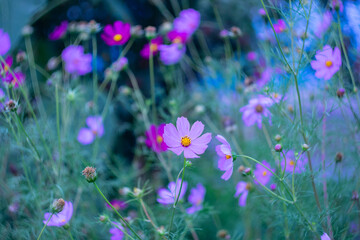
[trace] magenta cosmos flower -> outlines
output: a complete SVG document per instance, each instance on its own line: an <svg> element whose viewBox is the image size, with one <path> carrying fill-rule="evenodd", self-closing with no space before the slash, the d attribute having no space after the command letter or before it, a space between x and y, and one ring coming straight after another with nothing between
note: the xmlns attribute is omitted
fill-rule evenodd
<svg viewBox="0 0 360 240"><path fill-rule="evenodd" d="M92 71L92 55L90 54L84 54L84 48L81 46L70 45L62 51L62 58L65 63L65 70L69 73L71 74L84 75Z"/></svg>
<svg viewBox="0 0 360 240"><path fill-rule="evenodd" d="M25 75L21 72L17 71L12 74L8 72L2 80L2 81L6 83L10 86L16 88L17 88L22 85L25 81Z"/></svg>
<svg viewBox="0 0 360 240"><path fill-rule="evenodd" d="M283 19L279 19L276 24L275 22L273 25L273 26L276 33L281 33L285 31L286 29L286 24L284 20Z"/></svg>
<svg viewBox="0 0 360 240"><path fill-rule="evenodd" d="M179 32L175 30L170 31L167 35L168 39L173 43L184 43L189 39L189 35L188 34L183 32Z"/></svg>
<svg viewBox="0 0 360 240"><path fill-rule="evenodd" d="M65 201L65 204L62 211L53 215L49 221L47 225L48 226L54 226L59 227L63 226L69 222L72 216L73 212L73 206L71 202L69 201ZM51 214L51 213L48 212L44 214L44 219L43 223L46 224Z"/></svg>
<svg viewBox="0 0 360 240"><path fill-rule="evenodd" d="M255 185L256 184L262 183L260 184L265 185L270 181L272 175L273 175L268 169L272 170L274 172L275 170L271 168L270 164L268 163L264 160L262 163L264 166L258 163L257 165L256 163L256 168L254 171L254 175L256 179L255 181ZM267 168L264 167L265 165Z"/></svg>
<svg viewBox="0 0 360 240"><path fill-rule="evenodd" d="M10 50L11 44L9 34L3 31L4 30L0 28L0 55L4 55Z"/></svg>
<svg viewBox="0 0 360 240"><path fill-rule="evenodd" d="M178 63L182 58L186 51L186 49L185 45L176 43L172 43L174 44L166 45L160 45L159 47L160 55L160 59L163 63L165 65L172 65Z"/></svg>
<svg viewBox="0 0 360 240"><path fill-rule="evenodd" d="M314 70L316 71L315 76L320 79L328 80L339 70L342 63L341 57L341 53L338 47L335 47L334 50L328 45L324 46L323 50L319 50L317 51L315 56L316 60L311 61L311 65Z"/></svg>
<svg viewBox="0 0 360 240"><path fill-rule="evenodd" d="M175 185L175 182L170 182L168 185L168 189L164 188L160 188L158 191L159 198L157 198L157 201L161 204L166 205L173 204L176 200L179 193L180 191L179 200L183 199L187 189L187 183L188 182L184 181L180 192L181 183L181 179L178 179L177 183Z"/></svg>
<svg viewBox="0 0 360 240"><path fill-rule="evenodd" d="M296 159L294 151L290 150L285 154L286 158L286 165L285 171L291 173L293 173L295 164L296 164L295 173L300 173L304 171L305 171L306 162L301 155L297 162L296 163ZM284 168L285 166L285 160L284 157L281 163L282 168Z"/></svg>
<svg viewBox="0 0 360 240"><path fill-rule="evenodd" d="M331 238L327 235L329 234L325 233L321 236L321 240L331 240Z"/></svg>
<svg viewBox="0 0 360 240"><path fill-rule="evenodd" d="M165 124L160 124L158 127L154 125L149 126L151 127L146 131L146 138L145 142L147 146L153 150L154 152L158 153L166 151L168 147L164 141L163 137Z"/></svg>
<svg viewBox="0 0 360 240"><path fill-rule="evenodd" d="M124 23L121 21L115 21L113 25L107 25L104 27L104 31L101 35L101 37L105 42L106 44L110 46L119 45L123 45L129 40L131 35L130 30L131 32L131 27L129 23Z"/></svg>
<svg viewBox="0 0 360 240"><path fill-rule="evenodd" d="M273 104L273 100L271 98L261 95L260 95L256 98L254 98L249 101L249 104L241 108L240 110L243 114L242 118L246 126L251 126L257 123L258 127L261 128L262 126L262 118L265 117L269 117L269 122L271 125L271 114L269 110L267 108L271 106Z"/></svg>
<svg viewBox="0 0 360 240"><path fill-rule="evenodd" d="M221 145L217 145L216 147L216 151L219 157L218 163L218 167L221 171L225 171L225 173L220 177L226 181L230 178L233 172L233 160L231 147L230 145L224 137L220 135L217 135L216 138L218 140L222 143Z"/></svg>
<svg viewBox="0 0 360 240"><path fill-rule="evenodd" d="M251 187L250 183L245 183L247 182L240 181L236 186L236 192L234 196L235 197L239 197L237 196L241 195L239 199L239 206L243 207L246 206L246 202L249 191Z"/></svg>
<svg viewBox="0 0 360 240"><path fill-rule="evenodd" d="M196 31L200 24L200 20L201 16L199 12L193 9L185 9L187 10L182 10L177 18L175 18L173 24L174 28L173 29L179 32L186 33L189 37Z"/></svg>
<svg viewBox="0 0 360 240"><path fill-rule="evenodd" d="M81 128L78 135L77 139L81 144L86 145L91 144L97 136L98 137L102 137L104 133L104 128L101 116L91 116L86 119L86 123L88 127L89 128Z"/></svg>
<svg viewBox="0 0 360 240"><path fill-rule="evenodd" d="M11 56L7 56L4 62L5 63L1 62L0 69L0 78L3 82L7 82L7 78L8 78L12 77L8 75L10 75L9 70L11 67L13 63L13 58Z"/></svg>
<svg viewBox="0 0 360 240"><path fill-rule="evenodd" d="M122 210L126 208L127 208L128 204L126 202L116 199L112 200L110 202L113 207L117 210ZM109 209L112 209L110 205L106 203L106 207Z"/></svg>
<svg viewBox="0 0 360 240"><path fill-rule="evenodd" d="M125 231L123 226L119 223L113 222L111 222L114 227L109 230L110 234L111 234L111 238L109 239L114 240L121 240L124 238L124 234L123 231Z"/></svg>
<svg viewBox="0 0 360 240"><path fill-rule="evenodd" d="M68 22L67 21L63 21L60 25L55 27L53 31L49 35L49 39L52 40L57 40L61 38L66 34L68 26Z"/></svg>
<svg viewBox="0 0 360 240"><path fill-rule="evenodd" d="M192 188L191 191L190 196L189 194L188 201L193 205L185 211L189 214L193 214L198 211L200 211L203 207L202 203L203 203L206 191L205 187L200 183L198 184L197 184L196 188Z"/></svg>
<svg viewBox="0 0 360 240"><path fill-rule="evenodd" d="M184 152L184 158L199 158L198 154L199 155L204 153L208 146L208 144L211 140L211 133L206 133L200 136L204 129L204 125L200 121L196 121L190 129L190 124L187 118L183 117L179 117L176 123L176 127L172 124L166 124L163 137L165 142L171 151L178 155Z"/></svg>
<svg viewBox="0 0 360 240"><path fill-rule="evenodd" d="M150 43L146 44L142 50L141 50L140 54L143 58L148 59L149 59L150 55L150 51L151 51L153 56L157 54L159 50L159 46L163 43L163 41L162 37L159 36L151 40Z"/></svg>

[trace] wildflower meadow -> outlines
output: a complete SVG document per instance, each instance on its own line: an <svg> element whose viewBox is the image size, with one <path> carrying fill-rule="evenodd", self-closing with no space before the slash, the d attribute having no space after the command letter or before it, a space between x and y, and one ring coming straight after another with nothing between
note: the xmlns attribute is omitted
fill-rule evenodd
<svg viewBox="0 0 360 240"><path fill-rule="evenodd" d="M135 1L93 0L0 0L0 7L0 221L0 239L109 239L114 240L177 239L232 239L236 240L297 239L340 240L360 239L360 92L360 0L161 0Z"/></svg>

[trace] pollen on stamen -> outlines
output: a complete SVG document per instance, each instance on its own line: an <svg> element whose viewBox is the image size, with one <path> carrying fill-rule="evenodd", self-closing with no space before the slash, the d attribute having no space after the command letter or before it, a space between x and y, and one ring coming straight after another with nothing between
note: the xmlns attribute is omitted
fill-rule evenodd
<svg viewBox="0 0 360 240"><path fill-rule="evenodd" d="M227 158L225 159L229 159L233 156L229 155L224 156Z"/></svg>
<svg viewBox="0 0 360 240"><path fill-rule="evenodd" d="M325 63L326 67L331 67L333 64L333 62L329 60L328 59Z"/></svg>
<svg viewBox="0 0 360 240"><path fill-rule="evenodd" d="M163 142L163 137L159 135L158 135L156 139L159 144Z"/></svg>
<svg viewBox="0 0 360 240"><path fill-rule="evenodd" d="M262 175L265 176L267 175L267 171L263 171Z"/></svg>
<svg viewBox="0 0 360 240"><path fill-rule="evenodd" d="M190 146L191 142L191 139L187 136L183 137L181 139L181 144L183 147L187 147Z"/></svg>
<svg viewBox="0 0 360 240"><path fill-rule="evenodd" d="M289 164L292 166L294 166L295 162L292 160L291 159Z"/></svg>
<svg viewBox="0 0 360 240"><path fill-rule="evenodd" d="M117 41L121 41L122 37L123 38L121 34L116 34L115 36L114 34L113 40L119 42Z"/></svg>

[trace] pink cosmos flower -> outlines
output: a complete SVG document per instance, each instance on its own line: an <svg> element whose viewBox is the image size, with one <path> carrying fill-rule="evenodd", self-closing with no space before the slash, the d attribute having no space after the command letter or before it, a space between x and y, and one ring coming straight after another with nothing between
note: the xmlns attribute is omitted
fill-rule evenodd
<svg viewBox="0 0 360 240"><path fill-rule="evenodd" d="M71 202L69 201L65 201L65 204L62 211L53 215L47 225L48 226L52 226L61 227L68 223L70 220L72 216L73 212L73 206ZM44 214L44 219L43 223L46 224L47 221L51 214L51 213L48 212Z"/></svg>
<svg viewBox="0 0 360 240"><path fill-rule="evenodd" d="M296 159L294 151L290 150L285 154L286 158L286 165L285 171L291 173L293 173L294 168L296 162L296 164L295 173L300 173L304 171L305 171L306 162L301 155L297 162L296 161ZM284 168L285 166L285 160L284 157L281 163L282 168Z"/></svg>
<svg viewBox="0 0 360 240"><path fill-rule="evenodd" d="M66 34L68 26L68 22L67 21L63 21L59 26L56 26L54 30L49 35L49 39L52 40L57 40L61 38Z"/></svg>
<svg viewBox="0 0 360 240"><path fill-rule="evenodd" d="M331 240L331 238L326 234L328 233L324 233L321 237L321 240Z"/></svg>
<svg viewBox="0 0 360 240"><path fill-rule="evenodd" d="M236 185L236 192L234 196L234 197L238 197L241 193L241 195L239 199L239 206L243 207L246 206L246 202L247 198L251 185L248 183L241 181Z"/></svg>
<svg viewBox="0 0 360 240"><path fill-rule="evenodd" d="M217 145L216 147L216 151L219 157L220 157L218 161L218 167L221 171L225 171L225 173L220 177L226 181L230 178L233 172L233 160L231 147L230 145L224 137L220 135L217 135L216 138L218 140L222 143L221 145Z"/></svg>
<svg viewBox="0 0 360 240"><path fill-rule="evenodd" d="M153 150L154 152L158 153L166 151L168 147L164 141L163 137L165 124L160 124L157 128L155 125L151 125L149 129L146 132L146 138L145 142L147 146Z"/></svg>
<svg viewBox="0 0 360 240"><path fill-rule="evenodd" d="M314 33L316 37L321 38L322 38L323 34L328 30L331 25L333 19L332 15L330 11L326 11L320 18L321 19L317 19L314 24L315 24L314 30L315 29Z"/></svg>
<svg viewBox="0 0 360 240"><path fill-rule="evenodd" d="M262 166L260 163L256 164L256 170L255 168L254 173L256 180L254 181L256 185L257 184L261 183L262 185L266 185L270 180L272 175L273 175L268 169L272 170L274 173L275 169L272 169L269 163L268 164L265 160L261 163L265 166ZM266 166L267 168L263 167Z"/></svg>
<svg viewBox="0 0 360 240"><path fill-rule="evenodd" d="M190 129L190 124L187 118L183 117L179 117L176 123L176 127L172 124L166 124L163 137L165 142L171 151L178 155L184 152L184 158L199 158L198 154L203 154L209 145L207 145L211 140L211 133L206 133L200 136L204 129L204 125L200 121L196 121Z"/></svg>
<svg viewBox="0 0 360 240"><path fill-rule="evenodd" d="M281 33L285 31L286 29L286 24L284 20L283 19L279 19L276 24L275 22L273 25L273 26L276 33Z"/></svg>
<svg viewBox="0 0 360 240"><path fill-rule="evenodd" d="M0 28L0 55L2 56L6 54L10 49L11 45L10 38L8 33L4 32L4 30Z"/></svg>
<svg viewBox="0 0 360 240"><path fill-rule="evenodd" d="M175 182L170 182L168 185L168 189L164 188L160 188L158 191L159 198L156 200L161 204L166 205L173 204L176 200L179 193L180 191L179 200L183 199L187 189L187 183L188 182L184 181L180 192L181 183L181 179L178 179L177 183L175 185Z"/></svg>
<svg viewBox="0 0 360 240"><path fill-rule="evenodd" d="M163 40L161 36L160 36L151 40L150 43L146 44L142 50L141 50L140 54L143 58L148 59L149 59L150 55L150 51L151 51L153 56L159 51L159 47L163 42Z"/></svg>
<svg viewBox="0 0 360 240"><path fill-rule="evenodd" d="M202 203L203 203L206 191L205 187L200 183L198 184L197 184L196 188L192 188L191 191L190 196L189 194L188 201L193 205L185 211L189 214L193 214L198 211L200 211L203 207Z"/></svg>
<svg viewBox="0 0 360 240"><path fill-rule="evenodd" d="M258 127L261 128L262 126L262 118L265 117L269 117L269 122L271 125L271 114L269 110L267 108L271 106L273 104L273 100L271 98L261 95L260 95L256 98L254 98L249 101L249 104L241 108L240 110L243 114L242 118L246 126L251 126L257 123Z"/></svg>
<svg viewBox="0 0 360 240"><path fill-rule="evenodd" d="M167 35L167 36L172 43L184 43L189 39L189 35L187 33L183 32L179 32L175 30L170 31Z"/></svg>
<svg viewBox="0 0 360 240"><path fill-rule="evenodd" d="M69 73L71 74L84 75L92 71L92 55L90 54L84 54L84 48L81 46L70 45L62 51L62 58L65 63L65 70Z"/></svg>
<svg viewBox="0 0 360 240"><path fill-rule="evenodd" d="M104 128L101 116L91 116L86 119L86 123L88 127L89 128L81 128L77 137L77 139L81 144L86 145L90 144L94 141L95 137L102 137L104 133Z"/></svg>
<svg viewBox="0 0 360 240"><path fill-rule="evenodd" d="M124 23L121 21L115 21L113 26L111 25L107 25L104 27L104 31L101 35L101 38L104 40L106 44L110 46L119 45L123 45L130 39L131 33L131 27L129 23Z"/></svg>
<svg viewBox="0 0 360 240"><path fill-rule="evenodd" d="M185 9L187 10L183 10L179 13L179 17L175 18L173 24L174 28L173 29L179 32L187 33L189 37L190 36L196 31L200 24L201 16L199 12L193 9Z"/></svg>
<svg viewBox="0 0 360 240"><path fill-rule="evenodd" d="M123 234L124 228L120 223L112 222L112 224L114 227L109 230L110 234L111 234L111 238L109 239L114 240L122 240L124 237L124 232Z"/></svg>
<svg viewBox="0 0 360 240"><path fill-rule="evenodd" d="M116 199L112 200L110 202L113 207L117 210L122 210L126 208L127 208L128 204L126 202ZM110 205L108 204L106 204L106 206L108 209L112 209Z"/></svg>
<svg viewBox="0 0 360 240"><path fill-rule="evenodd" d="M316 71L315 76L320 79L328 80L339 70L342 63L341 57L341 53L338 47L335 47L333 51L329 45L325 45L327 46L324 46L323 50L319 50L317 51L315 56L316 60L311 61L311 65L314 70Z"/></svg>
<svg viewBox="0 0 360 240"><path fill-rule="evenodd" d="M172 65L178 63L182 58L186 51L186 49L185 45L181 44L173 43L174 44L166 45L161 45L159 46L160 56L160 60L166 65Z"/></svg>

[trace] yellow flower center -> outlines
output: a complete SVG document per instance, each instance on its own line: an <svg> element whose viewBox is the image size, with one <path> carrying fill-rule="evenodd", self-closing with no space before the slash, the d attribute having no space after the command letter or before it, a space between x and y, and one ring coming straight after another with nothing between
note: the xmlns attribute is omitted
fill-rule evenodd
<svg viewBox="0 0 360 240"><path fill-rule="evenodd" d="M64 219L62 219L61 222L66 222L66 220Z"/></svg>
<svg viewBox="0 0 360 240"><path fill-rule="evenodd" d="M7 72L9 69L8 65L5 65L4 68L4 72Z"/></svg>
<svg viewBox="0 0 360 240"><path fill-rule="evenodd" d="M113 40L117 42L122 40L123 36L120 34L116 34L115 36L114 34Z"/></svg>
<svg viewBox="0 0 360 240"><path fill-rule="evenodd" d="M263 171L262 175L265 176L267 175L267 171Z"/></svg>
<svg viewBox="0 0 360 240"><path fill-rule="evenodd" d="M334 63L330 60L327 60L325 63L326 67L331 67L333 64Z"/></svg>
<svg viewBox="0 0 360 240"><path fill-rule="evenodd" d="M275 93L274 96L275 99L279 97L279 94L277 93Z"/></svg>
<svg viewBox="0 0 360 240"><path fill-rule="evenodd" d="M158 45L156 44L150 44L150 48L151 52L154 52L158 50Z"/></svg>
<svg viewBox="0 0 360 240"><path fill-rule="evenodd" d="M290 160L290 164L289 162L290 166L294 166L295 162L292 160Z"/></svg>
<svg viewBox="0 0 360 240"><path fill-rule="evenodd" d="M13 78L13 80L11 82L12 85L15 85L18 81L18 79L17 78Z"/></svg>
<svg viewBox="0 0 360 240"><path fill-rule="evenodd" d="M229 155L224 156L227 158L225 159L229 159L233 156Z"/></svg>
<svg viewBox="0 0 360 240"><path fill-rule="evenodd" d="M172 42L175 43L181 43L182 41L181 37L176 37L175 40L174 38Z"/></svg>
<svg viewBox="0 0 360 240"><path fill-rule="evenodd" d="M163 137L159 135L158 135L156 139L159 144L161 144L163 141Z"/></svg>
<svg viewBox="0 0 360 240"><path fill-rule="evenodd" d="M181 145L184 147L188 147L191 143L191 139L187 136L183 137L181 139Z"/></svg>
<svg viewBox="0 0 360 240"><path fill-rule="evenodd" d="M97 135L98 134L97 130L93 130L95 129L91 130L94 135Z"/></svg>

